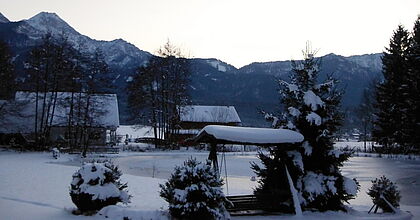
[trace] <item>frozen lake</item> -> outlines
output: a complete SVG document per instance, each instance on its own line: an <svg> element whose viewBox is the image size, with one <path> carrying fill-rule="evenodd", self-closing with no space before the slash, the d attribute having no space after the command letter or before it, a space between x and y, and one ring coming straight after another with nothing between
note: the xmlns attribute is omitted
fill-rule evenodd
<svg viewBox="0 0 420 220"><path fill-rule="evenodd" d="M401 205L410 206L420 206L420 161L416 160L389 159L384 158L360 157L353 157L342 167L343 175L352 178L356 178L361 185L361 189L356 200L351 200L351 205L362 206L371 206L371 202L366 192L371 185L371 180L385 174L388 178L397 183L398 187L401 191ZM184 153L145 153L144 155L121 157L115 159L120 166L124 173L141 176L153 177L163 179L167 179L170 175L175 165L181 165L188 157L194 157L201 161L205 161L208 155L207 153L192 153L186 152ZM255 153L226 153L226 158L228 178L229 195L240 194L247 194L252 193L252 188L256 186L256 182L250 179L254 174L250 167L250 162L255 162L259 163L259 159L257 158ZM225 166L223 166L221 176L225 177ZM219 153L219 165L222 157Z"/></svg>
<svg viewBox="0 0 420 220"><path fill-rule="evenodd" d="M361 185L361 190L359 193L359 197L367 196L365 192L370 188L372 179L377 178L382 175L388 177L391 181L396 182L402 197L400 203L401 205L420 206L420 161L416 160L389 159L385 158L359 157L354 157L347 161L342 169L343 173L345 176L357 179Z"/></svg>

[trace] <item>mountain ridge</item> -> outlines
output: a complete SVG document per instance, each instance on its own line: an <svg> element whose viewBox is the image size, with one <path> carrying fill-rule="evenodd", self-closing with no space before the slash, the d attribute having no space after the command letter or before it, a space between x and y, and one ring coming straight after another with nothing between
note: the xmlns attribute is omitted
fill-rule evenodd
<svg viewBox="0 0 420 220"><path fill-rule="evenodd" d="M191 58L191 85L189 90L194 104L231 105L236 105L245 125L262 125L264 120L257 115L257 108L275 111L279 106L279 100L277 79L287 79L291 69L291 61L254 62L239 68L215 58ZM56 38L66 34L70 43L75 47L82 45L87 46L89 53L99 49L104 52L105 60L112 69L113 79L115 90L119 97L120 114L122 123L129 123L128 119L127 98L125 87L134 73L135 68L148 62L149 58L153 55L122 39L115 39L111 41L95 40L78 32L63 20L56 13L41 12L27 20L0 23L0 39L4 40L10 44L17 57L17 62L23 65L25 55L32 47L37 45L45 34L49 32ZM334 54L330 54L320 57L323 63L321 74L321 79L328 74L334 73L342 82L347 91L343 99L343 105L350 106L358 104L361 92L366 86L367 81L380 76L381 70L380 54L372 54L358 55L346 57ZM23 83L25 74L23 68L20 68L20 76Z"/></svg>
<svg viewBox="0 0 420 220"><path fill-rule="evenodd" d="M2 23L6 23L11 21L5 16L1 13L0 14L0 22Z"/></svg>

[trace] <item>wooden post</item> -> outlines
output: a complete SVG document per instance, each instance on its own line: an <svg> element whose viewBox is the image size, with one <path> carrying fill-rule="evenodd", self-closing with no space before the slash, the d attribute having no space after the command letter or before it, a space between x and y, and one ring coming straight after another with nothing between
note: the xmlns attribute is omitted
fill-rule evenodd
<svg viewBox="0 0 420 220"><path fill-rule="evenodd" d="M298 216L302 216L302 210L301 208L299 199L297 195L297 191L294 186L290 174L289 174L287 166L285 164L285 169L289 185L291 194L292 196L294 206L295 210L295 215Z"/></svg>
<svg viewBox="0 0 420 220"><path fill-rule="evenodd" d="M217 157L217 144L215 142L211 142L210 145L210 150L208 160L212 161L214 170L215 170L218 175L219 173L219 171Z"/></svg>

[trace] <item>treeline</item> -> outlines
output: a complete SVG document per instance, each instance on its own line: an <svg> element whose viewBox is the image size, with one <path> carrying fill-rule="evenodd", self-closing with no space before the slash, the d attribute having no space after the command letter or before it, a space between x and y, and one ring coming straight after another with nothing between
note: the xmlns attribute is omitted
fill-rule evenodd
<svg viewBox="0 0 420 220"><path fill-rule="evenodd" d="M158 140L171 140L171 136L179 131L179 107L185 105L189 102L189 96L187 91L190 80L189 60L185 58L180 49L174 46L168 41L163 47L159 49L157 55L150 58L149 62L145 65L137 68L132 81L127 85L129 105L133 116L139 124L147 124L153 127L154 132L155 146L159 145Z"/></svg>
<svg viewBox="0 0 420 220"><path fill-rule="evenodd" d="M388 152L409 153L420 153L420 53L420 17L418 17L411 33L401 25L395 30L389 44L382 58L383 66L383 81L376 86L376 91L374 94L374 103L371 105L374 107L373 128L372 130L373 140L382 145L384 150Z"/></svg>

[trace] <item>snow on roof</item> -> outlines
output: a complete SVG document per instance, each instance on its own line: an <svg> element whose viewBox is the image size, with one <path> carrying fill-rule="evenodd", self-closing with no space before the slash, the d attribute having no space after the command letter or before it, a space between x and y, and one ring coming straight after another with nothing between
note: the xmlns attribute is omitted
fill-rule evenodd
<svg viewBox="0 0 420 220"><path fill-rule="evenodd" d="M180 106L180 120L184 122L203 122L224 123L240 123L241 121L238 115L234 106L210 106L192 105L187 106Z"/></svg>
<svg viewBox="0 0 420 220"><path fill-rule="evenodd" d="M241 127L227 126L213 125L209 125L205 127L200 131L200 133L193 139L197 142L206 142L210 140L229 143L255 144L256 145L273 145L283 143L298 143L303 141L304 139L303 135L295 131L284 129L259 128L251 127Z"/></svg>
<svg viewBox="0 0 420 220"><path fill-rule="evenodd" d="M10 103L7 107L12 111L7 111L0 123L0 133L32 133L34 129L35 123L36 93L18 91L15 97L15 101ZM91 97L91 108L96 109L89 115L92 119L92 127L118 128L119 124L119 116L117 98L116 94L93 94ZM58 92L56 106L52 123L52 126L66 126L68 122L68 117L70 109L69 106L71 96L71 92ZM43 98L44 94L40 92L38 103L38 109L39 119L42 112ZM86 93L74 93L75 101L80 95L84 101L86 98ZM47 93L47 102L53 95L53 93ZM52 106L50 109L50 115L52 112Z"/></svg>

